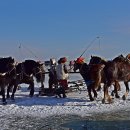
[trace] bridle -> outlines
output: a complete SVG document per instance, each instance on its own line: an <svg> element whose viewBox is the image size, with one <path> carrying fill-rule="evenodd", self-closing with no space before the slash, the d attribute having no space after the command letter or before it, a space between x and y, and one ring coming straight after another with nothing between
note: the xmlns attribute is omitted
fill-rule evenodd
<svg viewBox="0 0 130 130"><path fill-rule="evenodd" d="M15 71L15 75L14 78L16 78L16 63L14 63L14 66L12 63L13 67L13 68L6 73L10 75L12 71ZM9 65L9 64L8 63L8 65Z"/></svg>
<svg viewBox="0 0 130 130"><path fill-rule="evenodd" d="M77 67L78 66L76 62L74 66L77 66L76 67L76 70L75 67L74 68L75 72L78 68L79 70L79 72L82 73L82 69L84 64L80 64L82 65L78 64L80 65L80 68Z"/></svg>

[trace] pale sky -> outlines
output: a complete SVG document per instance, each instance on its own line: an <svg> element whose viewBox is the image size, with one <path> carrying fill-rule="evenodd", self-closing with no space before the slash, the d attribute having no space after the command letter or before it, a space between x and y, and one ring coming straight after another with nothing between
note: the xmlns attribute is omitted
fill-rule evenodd
<svg viewBox="0 0 130 130"><path fill-rule="evenodd" d="M30 58L35 58L39 60L45 60L49 59L53 57L58 58L62 56L67 56L69 60L74 59L81 55L83 51L87 48L90 43L94 40L94 41L83 55L86 59L90 57L90 55L98 55L110 59L121 54L127 55L130 51L130 0L0 0L0 57L7 56L12 56L19 60ZM101 38L94 39L99 36ZM21 43L21 49L19 47Z"/></svg>

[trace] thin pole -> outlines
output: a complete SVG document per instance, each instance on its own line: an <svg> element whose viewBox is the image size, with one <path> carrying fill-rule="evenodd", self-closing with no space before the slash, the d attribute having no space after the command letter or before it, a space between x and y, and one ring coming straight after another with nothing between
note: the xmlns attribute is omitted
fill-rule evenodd
<svg viewBox="0 0 130 130"><path fill-rule="evenodd" d="M90 48L96 39L101 38L99 36L95 38L94 38L87 47L80 56L81 58L85 52Z"/></svg>

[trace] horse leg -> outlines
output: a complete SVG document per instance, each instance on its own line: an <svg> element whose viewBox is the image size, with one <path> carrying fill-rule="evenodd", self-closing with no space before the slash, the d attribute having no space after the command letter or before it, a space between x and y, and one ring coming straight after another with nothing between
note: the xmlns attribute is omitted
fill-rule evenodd
<svg viewBox="0 0 130 130"><path fill-rule="evenodd" d="M105 103L106 97L106 92L107 94L106 90L106 86L107 87L105 83L104 88L104 97L102 101L103 105Z"/></svg>
<svg viewBox="0 0 130 130"><path fill-rule="evenodd" d="M92 97L91 90L92 90L91 85L89 85L87 86L88 92L88 96L89 94L90 101L94 101L94 98Z"/></svg>
<svg viewBox="0 0 130 130"><path fill-rule="evenodd" d="M101 85L99 85L97 89L97 91L100 91L101 89Z"/></svg>
<svg viewBox="0 0 130 130"><path fill-rule="evenodd" d="M23 79L18 82L22 83L29 84L29 88L30 92L29 96L32 97L33 97L34 93L34 81L32 75L31 77L27 75L23 75Z"/></svg>
<svg viewBox="0 0 130 130"><path fill-rule="evenodd" d="M94 95L94 99L98 98L97 97L97 93L95 87L96 89L96 84L91 84L91 87Z"/></svg>
<svg viewBox="0 0 130 130"><path fill-rule="evenodd" d="M40 77L41 85L41 90L44 91L44 85L45 75L44 77L41 73L41 79Z"/></svg>
<svg viewBox="0 0 130 130"><path fill-rule="evenodd" d="M10 93L13 86L13 82L9 83L9 84L7 88L7 96L5 97L10 98L10 94L8 93Z"/></svg>
<svg viewBox="0 0 130 130"><path fill-rule="evenodd" d="M118 81L115 81L114 89L111 94L113 97L115 92L115 97L117 98L121 98L120 97L118 93L119 89L120 91L120 85Z"/></svg>
<svg viewBox="0 0 130 130"><path fill-rule="evenodd" d="M18 84L15 84L13 90L11 97L12 100L14 100L14 95L16 91Z"/></svg>
<svg viewBox="0 0 130 130"><path fill-rule="evenodd" d="M3 105L6 105L7 104L5 96L5 86L3 86L1 87L2 99Z"/></svg>
<svg viewBox="0 0 130 130"><path fill-rule="evenodd" d="M44 95L45 94L44 89L44 85L42 80L41 82L41 86L39 92L40 95Z"/></svg>
<svg viewBox="0 0 130 130"><path fill-rule="evenodd" d="M9 84L8 88L7 86L7 96L5 97L10 98L10 93L9 95L10 91L11 87L12 89L12 85Z"/></svg>
<svg viewBox="0 0 130 130"><path fill-rule="evenodd" d="M93 87L92 91L93 90L95 100L97 97L97 93L95 89Z"/></svg>
<svg viewBox="0 0 130 130"><path fill-rule="evenodd" d="M27 76L25 76L23 80L20 82L27 84L29 84L29 88L30 92L29 96L32 97L33 97L34 93L34 81L31 77Z"/></svg>
<svg viewBox="0 0 130 130"><path fill-rule="evenodd" d="M121 91L121 87L118 81L116 81L117 89L117 91Z"/></svg>
<svg viewBox="0 0 130 130"><path fill-rule="evenodd" d="M30 82L30 86L31 90L30 88L30 92L29 96L32 97L33 97L34 93L34 81L32 81Z"/></svg>
<svg viewBox="0 0 130 130"><path fill-rule="evenodd" d="M104 87L104 97L102 101L102 103L106 103L105 102L107 98L108 103L112 103L112 99L108 93L108 84L105 84Z"/></svg>
<svg viewBox="0 0 130 130"><path fill-rule="evenodd" d="M126 91L122 98L124 100L126 100L126 98L128 95L129 91L129 87L128 82L124 82L124 83L126 87Z"/></svg>

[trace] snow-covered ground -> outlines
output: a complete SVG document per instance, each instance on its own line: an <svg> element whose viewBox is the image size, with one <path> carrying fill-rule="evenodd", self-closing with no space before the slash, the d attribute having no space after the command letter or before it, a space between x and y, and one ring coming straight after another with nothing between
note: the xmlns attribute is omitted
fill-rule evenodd
<svg viewBox="0 0 130 130"><path fill-rule="evenodd" d="M7 105L2 105L0 101L0 110L1 116L3 115L14 114L18 116L25 116L25 115L37 117L45 117L53 115L72 114L76 115L85 116L95 113L95 112L98 113L122 110L130 108L130 93L128 96L126 101L124 101L120 98L121 99L114 99L114 103L110 104L102 104L103 91L99 92L98 91L98 96L97 100L92 102L90 101L89 100L87 93L87 91L81 91L81 94L79 91L75 92L72 92L67 94L67 98L56 98L52 96L53 97L41 96L39 97L35 96L31 98L27 95L29 95L29 91L27 90L27 86L24 84L23 83L21 90L17 90L15 98L15 102L10 101L12 100L7 100ZM121 98L125 91L125 87L123 83L119 83L121 84L121 90L119 93ZM35 87L37 91L39 87L36 83L35 86ZM47 82L46 81L45 86L47 86ZM35 92L36 95L39 92ZM114 88L112 86L112 88L110 90Z"/></svg>

